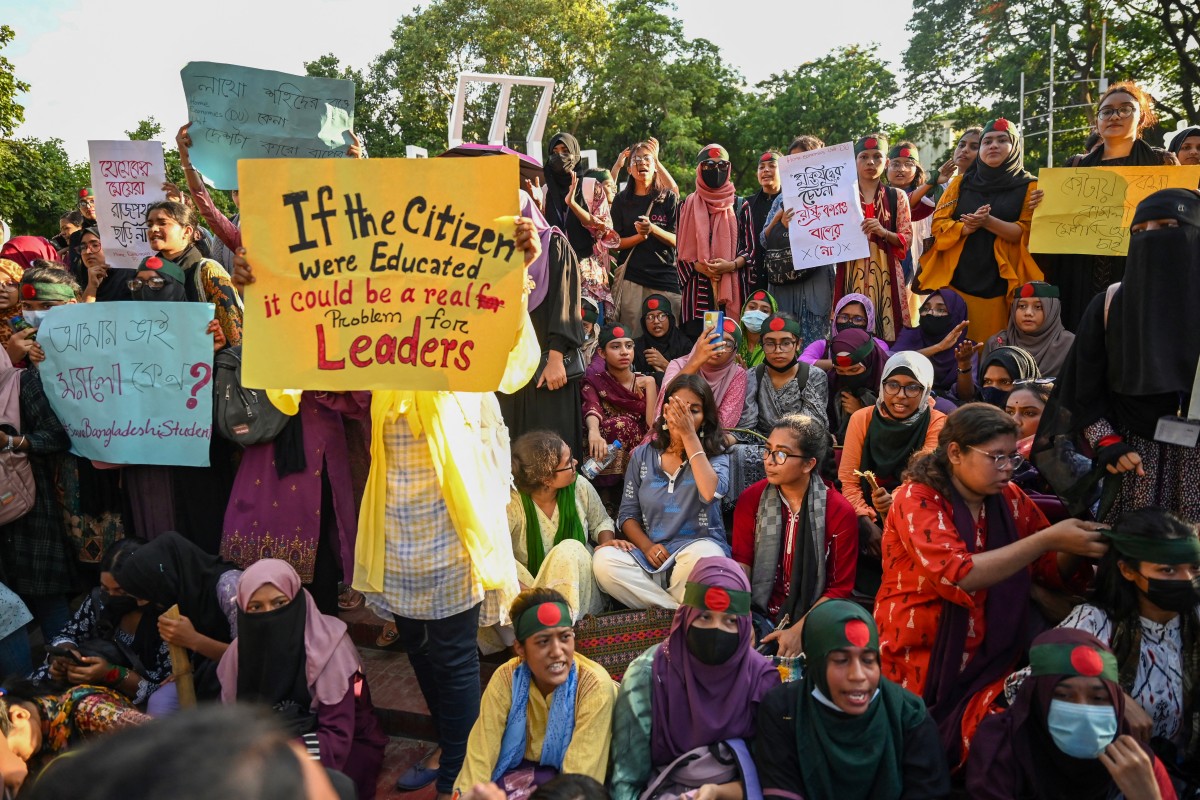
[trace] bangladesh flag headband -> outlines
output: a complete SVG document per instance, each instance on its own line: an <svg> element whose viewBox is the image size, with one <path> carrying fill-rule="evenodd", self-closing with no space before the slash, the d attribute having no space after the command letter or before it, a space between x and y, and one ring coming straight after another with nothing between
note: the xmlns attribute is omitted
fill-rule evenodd
<svg viewBox="0 0 1200 800"><path fill-rule="evenodd" d="M1030 650L1029 660L1032 676L1070 676L1097 677L1114 683L1118 681L1118 669L1116 657L1113 653L1085 645L1065 643L1034 645Z"/></svg>
<svg viewBox="0 0 1200 800"><path fill-rule="evenodd" d="M858 348L849 354L840 353L835 355L834 359L834 365L842 367L848 367L858 364L863 363L875 346L874 340L870 338Z"/></svg>
<svg viewBox="0 0 1200 800"><path fill-rule="evenodd" d="M1158 564L1181 564L1200 563L1200 538L1193 536L1175 539L1152 539L1141 535L1124 533L1116 529L1101 532L1112 544L1119 554L1128 558Z"/></svg>
<svg viewBox="0 0 1200 800"><path fill-rule="evenodd" d="M1055 299L1060 298L1060 291L1058 287L1044 282L1031 282L1023 285L1017 289L1016 298L1042 298Z"/></svg>
<svg viewBox="0 0 1200 800"><path fill-rule="evenodd" d="M25 301L52 302L67 302L76 300L76 295L73 289L65 284L49 282L22 282L20 289L20 298Z"/></svg>
<svg viewBox="0 0 1200 800"><path fill-rule="evenodd" d="M525 610L516 621L514 628L515 635L517 640L523 642L529 637L545 629L572 626L571 612L568 606L561 602L545 602Z"/></svg>
<svg viewBox="0 0 1200 800"><path fill-rule="evenodd" d="M683 601L685 605L701 610L745 616L750 615L751 596L750 592L714 586L693 582L687 582Z"/></svg>
<svg viewBox="0 0 1200 800"><path fill-rule="evenodd" d="M768 333L786 332L795 335L798 339L802 338L800 325L797 321L788 319L777 315L771 315L764 322L760 330L760 335Z"/></svg>

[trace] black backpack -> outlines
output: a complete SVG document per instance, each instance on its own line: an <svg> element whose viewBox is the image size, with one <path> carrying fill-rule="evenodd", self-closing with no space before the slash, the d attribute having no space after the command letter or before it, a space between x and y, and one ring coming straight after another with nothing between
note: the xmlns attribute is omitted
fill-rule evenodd
<svg viewBox="0 0 1200 800"><path fill-rule="evenodd" d="M271 403L263 390L251 389L243 386L241 379L241 345L222 350L214 356L215 388L214 415L217 432L224 438L243 446L273 441L280 433L291 418Z"/></svg>

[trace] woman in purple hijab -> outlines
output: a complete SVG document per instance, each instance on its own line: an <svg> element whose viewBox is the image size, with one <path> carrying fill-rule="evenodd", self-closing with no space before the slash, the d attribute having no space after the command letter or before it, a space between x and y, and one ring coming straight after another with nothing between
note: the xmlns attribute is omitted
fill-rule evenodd
<svg viewBox="0 0 1200 800"><path fill-rule="evenodd" d="M960 295L949 287L929 293L920 307L920 320L917 327L903 329L891 349L893 353L905 351L917 351L929 358L934 367L934 391L944 398L956 384L958 372L956 349L965 340L967 325L967 305ZM972 356L972 373L974 369L974 356Z"/></svg>
<svg viewBox="0 0 1200 800"><path fill-rule="evenodd" d="M771 661L754 650L750 610L750 583L737 563L726 557L707 557L697 561L666 640L642 654L625 672L614 712L614 747L611 780L613 800L672 798L706 785L740 784L745 800L761 800L761 791L745 741L754 736L757 707L767 692L781 682Z"/></svg>

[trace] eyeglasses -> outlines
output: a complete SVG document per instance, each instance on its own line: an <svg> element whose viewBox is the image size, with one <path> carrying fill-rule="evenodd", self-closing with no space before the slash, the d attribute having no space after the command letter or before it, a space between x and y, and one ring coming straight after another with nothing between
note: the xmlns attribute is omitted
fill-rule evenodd
<svg viewBox="0 0 1200 800"><path fill-rule="evenodd" d="M784 465L789 458L807 459L812 457L801 454L792 454L782 450L765 450L763 453L763 460L771 462L778 466Z"/></svg>
<svg viewBox="0 0 1200 800"><path fill-rule="evenodd" d="M883 382L882 386L885 394L892 396L902 392L906 398L916 398L924 392L924 388L920 383L901 384L897 381L893 380L888 380Z"/></svg>
<svg viewBox="0 0 1200 800"><path fill-rule="evenodd" d="M159 276L155 276L145 280L138 278L131 279L127 281L127 286L130 291L139 291L147 286L152 290L161 290L166 284L165 279Z"/></svg>
<svg viewBox="0 0 1200 800"><path fill-rule="evenodd" d="M651 312L644 317L647 322L664 322L668 320L668 316L662 312Z"/></svg>
<svg viewBox="0 0 1200 800"><path fill-rule="evenodd" d="M861 325L867 324L867 317L859 315L851 316L843 314L836 315L835 321L840 325L848 324Z"/></svg>
<svg viewBox="0 0 1200 800"><path fill-rule="evenodd" d="M87 253L98 252L102 250L102 244L98 241L82 242L81 249L82 251Z"/></svg>
<svg viewBox="0 0 1200 800"><path fill-rule="evenodd" d="M723 160L717 161L711 160L707 160L701 163L701 168L705 170L722 169L728 169L730 166L730 162Z"/></svg>
<svg viewBox="0 0 1200 800"><path fill-rule="evenodd" d="M1101 120L1106 120L1116 116L1122 119L1131 117L1136 109L1133 105L1126 104L1118 107L1104 107L1099 110L1097 115Z"/></svg>
<svg viewBox="0 0 1200 800"><path fill-rule="evenodd" d="M639 156L635 156L630 159L630 164L643 164L641 163L649 164L653 163L653 157L649 155L643 155Z"/></svg>
<svg viewBox="0 0 1200 800"><path fill-rule="evenodd" d="M949 316L948 310L944 308L930 308L922 307L919 311L920 315L924 316L943 317Z"/></svg>
<svg viewBox="0 0 1200 800"><path fill-rule="evenodd" d="M968 446L968 449L973 450L991 459L998 470L1003 470L1006 464L1010 465L1014 470L1022 464L1024 460L1022 456L1018 453L1004 454L993 454L973 446Z"/></svg>
<svg viewBox="0 0 1200 800"><path fill-rule="evenodd" d="M578 463L577 458L576 460L573 456L570 460L569 466L565 467L556 468L554 471L555 473L567 471L574 471Z"/></svg>
<svg viewBox="0 0 1200 800"><path fill-rule="evenodd" d="M794 339L788 339L783 341L765 340L761 343L764 351L772 352L777 351L789 351L797 347L798 342Z"/></svg>

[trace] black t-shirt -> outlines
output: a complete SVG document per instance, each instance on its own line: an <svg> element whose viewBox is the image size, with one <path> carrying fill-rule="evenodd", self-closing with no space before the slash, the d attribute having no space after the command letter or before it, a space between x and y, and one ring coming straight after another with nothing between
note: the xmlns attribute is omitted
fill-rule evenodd
<svg viewBox="0 0 1200 800"><path fill-rule="evenodd" d="M626 264L625 279L653 290L680 293L680 288L676 260L676 249L665 244L652 234L649 239L618 255L618 261ZM611 211L612 228L623 238L636 235L635 224L640 216L648 214L652 223L666 231L674 233L676 229L679 199L677 194L669 192L652 204L655 195L640 196L628 191L622 191L615 197Z"/></svg>

